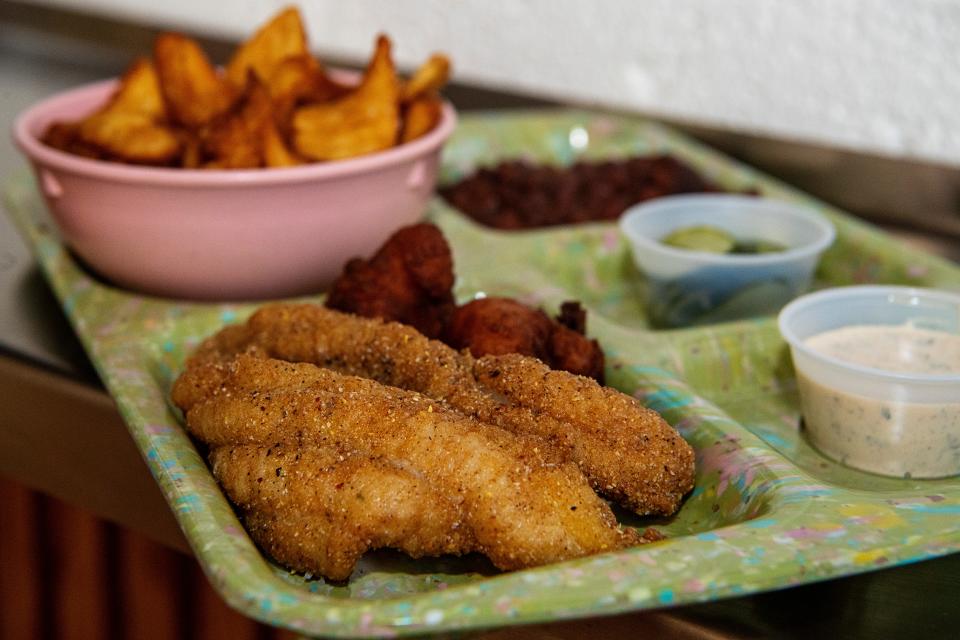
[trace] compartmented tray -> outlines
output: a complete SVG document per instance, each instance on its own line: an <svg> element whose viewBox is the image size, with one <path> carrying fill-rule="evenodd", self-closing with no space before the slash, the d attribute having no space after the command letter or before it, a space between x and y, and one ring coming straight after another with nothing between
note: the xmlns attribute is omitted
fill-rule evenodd
<svg viewBox="0 0 960 640"><path fill-rule="evenodd" d="M458 300L481 292L513 296L552 310L563 300L580 299L589 310L587 331L600 340L608 355L607 382L661 412L696 447L698 468L696 488L675 517L656 521L618 513L625 523L659 528L669 539L651 545L502 575L477 558L414 561L386 551L367 555L348 584L333 584L288 572L268 562L248 538L168 402L168 390L192 347L224 324L242 320L259 305L191 304L142 296L106 285L86 273L61 243L29 178L7 190L7 207L35 253L55 293L123 415L134 438L211 581L230 604L253 618L308 634L348 637L417 634L600 615L701 601L789 586L918 560L960 550L960 478L932 481L883 478L844 468L813 451L800 430L798 405L789 354L771 317L690 329L650 330L636 288L643 285L614 223L502 233L482 228L435 199L428 215L444 229L454 253ZM534 111L465 116L445 154L442 180L453 181L479 165L517 157L562 164L572 160L664 152L677 156L726 189L756 189L765 196L806 202L832 218L839 238L820 263L816 287L880 281L960 290L960 268L934 257L913 252L878 231L652 122L574 111ZM583 150L569 144L573 129L586 131L590 142Z"/></svg>

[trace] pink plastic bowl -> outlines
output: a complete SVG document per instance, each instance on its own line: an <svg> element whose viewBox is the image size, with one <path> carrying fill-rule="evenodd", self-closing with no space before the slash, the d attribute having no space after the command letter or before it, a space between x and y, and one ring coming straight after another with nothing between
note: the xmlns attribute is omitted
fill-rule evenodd
<svg viewBox="0 0 960 640"><path fill-rule="evenodd" d="M103 103L117 83L112 79L67 91L36 104L16 118L13 133L15 142L32 163L39 187L66 244L100 275L117 285L153 295L204 300L237 300L292 296L320 292L339 274L348 258L372 254L394 230L420 219L434 190L442 147L456 125L455 109L445 103L441 123L425 136L392 149L352 159L287 168L247 170L195 170L142 167L92 160L64 153L42 144L38 139L52 121L78 119Z"/></svg>

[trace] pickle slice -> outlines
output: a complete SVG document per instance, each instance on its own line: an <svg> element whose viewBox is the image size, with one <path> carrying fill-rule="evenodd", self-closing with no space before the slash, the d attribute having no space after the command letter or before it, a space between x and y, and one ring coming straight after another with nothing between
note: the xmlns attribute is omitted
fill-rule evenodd
<svg viewBox="0 0 960 640"><path fill-rule="evenodd" d="M742 241L737 243L733 249L733 253L738 254L761 254L782 252L786 250L785 246L772 241L762 240L757 240L753 241Z"/></svg>
<svg viewBox="0 0 960 640"><path fill-rule="evenodd" d="M660 241L664 244L678 248L705 252L722 254L732 252L737 240L729 233L719 228L707 225L700 225L680 228L670 233Z"/></svg>

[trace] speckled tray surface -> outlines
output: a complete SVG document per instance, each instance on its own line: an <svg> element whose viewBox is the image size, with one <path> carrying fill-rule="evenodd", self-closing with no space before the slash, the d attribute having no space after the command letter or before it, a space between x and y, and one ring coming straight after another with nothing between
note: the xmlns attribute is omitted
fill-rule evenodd
<svg viewBox="0 0 960 640"><path fill-rule="evenodd" d="M169 387L196 342L227 323L241 320L258 305L189 304L141 296L100 283L80 269L49 223L31 179L24 179L7 190L7 203L110 392L209 577L228 603L254 618L308 634L342 636L416 634L606 614L708 600L787 586L960 551L960 479L923 481L883 478L843 468L812 450L799 428L798 406L790 358L771 318L671 331L649 330L636 291L640 281L613 223L514 233L484 230L436 200L428 213L444 230L453 247L460 300L481 292L515 296L553 311L565 299L581 299L589 309L589 333L599 338L608 353L608 382L661 412L696 447L698 467L696 488L675 518L654 521L620 514L625 523L656 527L670 538L653 545L502 575L475 558L413 561L389 552L369 554L348 583L335 585L289 573L267 562L248 538L167 401ZM570 111L535 111L465 116L445 155L443 180L453 180L480 164L518 155L549 162L665 151L676 155L731 190L755 187L768 197L805 201L831 217L838 227L838 241L822 260L816 286L872 282L899 283L960 290L960 269L946 262L911 251L877 231L651 122ZM581 154L569 145L571 129L585 128L591 142Z"/></svg>

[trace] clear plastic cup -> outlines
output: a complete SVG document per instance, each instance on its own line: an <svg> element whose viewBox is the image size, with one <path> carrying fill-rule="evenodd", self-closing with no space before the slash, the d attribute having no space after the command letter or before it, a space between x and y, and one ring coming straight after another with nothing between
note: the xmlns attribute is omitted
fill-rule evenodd
<svg viewBox="0 0 960 640"><path fill-rule="evenodd" d="M733 194L694 194L659 198L629 208L620 219L620 229L631 245L634 263L646 278L645 303L653 326L669 328L711 323L776 313L786 303L807 289L820 256L832 243L835 237L834 227L828 219L809 208L783 201ZM749 255L710 253L668 246L660 241L674 230L701 225L717 227L742 240L773 242L786 248L782 251Z"/></svg>
<svg viewBox="0 0 960 640"><path fill-rule="evenodd" d="M811 443L827 456L852 467L884 475L917 478L946 477L960 473L960 359L948 354L951 343L960 346L960 294L899 286L856 286L827 289L798 298L783 309L778 318L780 331L790 348L796 373L805 430ZM850 337L843 354L827 354L810 339L845 327L887 327L901 337L895 349L885 348L877 335ZM953 369L941 363L937 373L921 373L921 348L936 353ZM867 361L856 355L861 338L869 360L890 362L881 368L858 363ZM921 345L927 339L940 341Z"/></svg>

